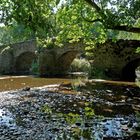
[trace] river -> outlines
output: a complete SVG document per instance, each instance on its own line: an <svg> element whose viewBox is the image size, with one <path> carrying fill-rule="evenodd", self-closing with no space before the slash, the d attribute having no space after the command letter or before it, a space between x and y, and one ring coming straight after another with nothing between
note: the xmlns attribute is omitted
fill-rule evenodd
<svg viewBox="0 0 140 140"><path fill-rule="evenodd" d="M4 76L0 78L0 100L1 98L0 107L0 138L6 139L10 138L15 139L36 139L40 140L47 139L54 140L52 139L85 140L89 139L104 140L126 139L139 140L140 138L140 89L135 82L127 82L113 81L94 79L89 81L85 86L81 79L69 79L65 78L61 79L57 78L42 78L30 76ZM69 88L65 87L57 90L44 88L38 89L28 90L30 91L21 90L2 92L8 90L23 89L26 87L37 87L55 84L60 84L62 83L66 84L71 83L73 87Z"/></svg>
<svg viewBox="0 0 140 140"><path fill-rule="evenodd" d="M32 76L1 76L0 79L0 92L3 91L15 90L20 89L27 87L39 87L48 85L61 84L61 83L65 84L77 82L81 82L82 81L78 80L82 78L77 79L71 78L44 78ZM97 83L104 83L108 84L124 86L124 85L127 86L135 86L139 85L135 82L129 82L115 81L107 80L97 79L93 79L92 82Z"/></svg>
<svg viewBox="0 0 140 140"><path fill-rule="evenodd" d="M21 89L27 87L39 87L49 85L58 84L65 83L69 83L73 80L72 79L60 78L43 78L31 76L1 76L0 79L0 91L5 91L14 90Z"/></svg>

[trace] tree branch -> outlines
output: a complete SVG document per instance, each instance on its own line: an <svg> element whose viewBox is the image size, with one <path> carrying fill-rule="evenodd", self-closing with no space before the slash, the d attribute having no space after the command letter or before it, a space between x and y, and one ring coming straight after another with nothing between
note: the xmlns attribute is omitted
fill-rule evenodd
<svg viewBox="0 0 140 140"><path fill-rule="evenodd" d="M122 25L119 26L107 27L107 29L117 30L120 31L124 31L134 33L140 33L140 28L136 27L120 26Z"/></svg>
<svg viewBox="0 0 140 140"><path fill-rule="evenodd" d="M95 8L98 12L101 11L100 7L93 1L95 0L85 0L88 4Z"/></svg>
<svg viewBox="0 0 140 140"><path fill-rule="evenodd" d="M93 1L95 0L85 0L86 2L94 8L95 8L95 10L99 13L102 18L107 16L105 14L100 7Z"/></svg>
<svg viewBox="0 0 140 140"><path fill-rule="evenodd" d="M93 22L91 23L96 22L102 22L100 23L104 22L100 19L89 20L89 19L83 17L85 21L89 22Z"/></svg>
<svg viewBox="0 0 140 140"><path fill-rule="evenodd" d="M101 19L95 19L91 20L87 18L84 16L82 10L81 13L81 17L86 21L91 23L96 22L103 22L103 20Z"/></svg>
<svg viewBox="0 0 140 140"><path fill-rule="evenodd" d="M98 19L92 20L87 19L83 16L84 19L88 22L94 22L98 21L102 22L106 29L110 29L114 30L123 31L134 33L140 33L140 28L136 27L129 27L126 25L127 26L121 25L117 25L117 27L114 23L114 26L106 25L105 23L107 22L108 23L107 19L108 19L106 15L103 11L94 1L95 0L85 0L88 4L92 6L96 11L97 12L98 12L102 19Z"/></svg>

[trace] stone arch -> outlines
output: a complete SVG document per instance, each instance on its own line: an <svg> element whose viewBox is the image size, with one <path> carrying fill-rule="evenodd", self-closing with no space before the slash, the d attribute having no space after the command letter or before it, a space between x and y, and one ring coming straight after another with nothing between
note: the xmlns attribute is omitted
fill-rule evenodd
<svg viewBox="0 0 140 140"><path fill-rule="evenodd" d="M127 81L135 81L136 76L135 71L138 66L140 66L140 58L133 60L128 63L124 66L122 70L122 74L121 79Z"/></svg>
<svg viewBox="0 0 140 140"><path fill-rule="evenodd" d="M19 56L15 58L15 68L14 66L15 70L15 73L20 74L29 74L30 72L30 70L32 62L36 60L36 56L35 53L31 52L25 52L19 55Z"/></svg>
<svg viewBox="0 0 140 140"><path fill-rule="evenodd" d="M57 67L58 71L57 69L58 73L62 74L61 73L63 74L68 71L69 68L72 62L76 57L78 53L78 51L74 50L75 51L70 50L72 51L68 51L64 53L58 58L56 63Z"/></svg>
<svg viewBox="0 0 140 140"><path fill-rule="evenodd" d="M72 62L76 56L77 56L78 52L77 50L71 50L62 52L64 51L62 50L57 53L56 54L56 50L52 50L50 51L46 50L45 52L45 50L39 54L39 72L41 76L59 76L57 77L64 75L65 75L69 68Z"/></svg>

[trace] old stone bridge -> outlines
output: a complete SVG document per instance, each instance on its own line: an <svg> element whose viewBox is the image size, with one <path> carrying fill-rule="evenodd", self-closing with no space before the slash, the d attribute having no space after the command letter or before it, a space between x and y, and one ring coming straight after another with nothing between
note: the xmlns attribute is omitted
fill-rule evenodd
<svg viewBox="0 0 140 140"><path fill-rule="evenodd" d="M63 48L56 47L52 49L45 49L47 48L38 49L35 40L30 40L32 41L28 41L10 45L8 46L0 46L0 73L9 74L13 73L20 74L24 74L29 73L31 66L31 65L33 61L37 61L39 66L39 71L40 75L49 75L54 76L63 74L67 72L70 66L70 65L79 52L79 48L80 48L84 45L81 43L71 43L65 44ZM137 48L140 47L140 41L132 40L119 40L115 42L109 40L103 44L97 44L93 51L94 55L94 59L93 66L99 69L102 69L109 76L115 79L130 80L134 80L135 76L135 70L139 65L140 67L140 53L136 53Z"/></svg>
<svg viewBox="0 0 140 140"><path fill-rule="evenodd" d="M39 71L40 75L57 75L64 74L69 68L73 60L79 52L79 48L83 47L82 46L82 44L78 43L65 44L63 48L60 48L56 47L52 49L49 49L43 48L39 50L37 47L36 42L35 40L32 40L28 41L15 44L13 44L5 46L0 46L0 73L5 74L14 74L12 73L19 74L28 74L30 71L31 66L33 62L38 62L39 67Z"/></svg>
<svg viewBox="0 0 140 140"><path fill-rule="evenodd" d="M137 50L139 46L140 48L140 41L136 40L119 40L115 42L113 42L110 40L109 40L103 44L98 44L95 48L93 52L94 54L94 60L93 64L96 68L101 69L103 69L107 76L108 76L115 79L119 79L127 81L134 81L136 77L135 70L139 65L140 67L140 51L138 54Z"/></svg>

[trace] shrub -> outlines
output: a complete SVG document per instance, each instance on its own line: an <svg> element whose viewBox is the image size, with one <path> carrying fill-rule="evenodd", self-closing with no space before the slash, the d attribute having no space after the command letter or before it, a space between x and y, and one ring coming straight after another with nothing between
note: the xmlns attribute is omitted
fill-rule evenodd
<svg viewBox="0 0 140 140"><path fill-rule="evenodd" d="M93 66L92 65L91 72L91 76L98 79L108 79L108 77L106 75L104 70L102 69L97 68Z"/></svg>
<svg viewBox="0 0 140 140"><path fill-rule="evenodd" d="M34 74L38 75L39 73L39 68L38 70L39 66L39 65L37 61L33 61L31 66L31 70L30 70L32 74Z"/></svg>
<svg viewBox="0 0 140 140"><path fill-rule="evenodd" d="M83 58L84 59L80 59L76 58L76 60L75 58L70 67L70 71L73 72L85 72L89 74L90 74L91 70L91 66L89 62L87 62L89 61Z"/></svg>

